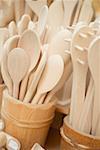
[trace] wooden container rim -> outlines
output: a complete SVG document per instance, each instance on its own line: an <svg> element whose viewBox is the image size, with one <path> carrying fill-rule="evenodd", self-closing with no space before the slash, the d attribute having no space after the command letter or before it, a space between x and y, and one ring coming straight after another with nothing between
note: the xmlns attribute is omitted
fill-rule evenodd
<svg viewBox="0 0 100 150"><path fill-rule="evenodd" d="M32 108L36 108L37 109L38 108L47 109L53 105L57 104L56 103L56 100L54 100L46 104L37 104L25 103L21 101L20 100L15 98L10 95L9 94L6 88L3 92L3 96L4 95L10 99L8 100L17 105L18 104L26 106L24 107Z"/></svg>
<svg viewBox="0 0 100 150"><path fill-rule="evenodd" d="M70 125L68 119L69 121L69 116L66 116L64 119L64 124L68 127L66 128L70 128L72 131L73 132L77 133L78 135L86 137L91 139L92 141L92 139L95 140L100 140L100 137L99 136L95 136L82 132L79 131L75 129Z"/></svg>

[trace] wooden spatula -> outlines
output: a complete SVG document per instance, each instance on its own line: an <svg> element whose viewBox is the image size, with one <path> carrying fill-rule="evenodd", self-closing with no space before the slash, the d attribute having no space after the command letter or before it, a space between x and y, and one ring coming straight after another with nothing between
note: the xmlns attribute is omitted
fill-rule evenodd
<svg viewBox="0 0 100 150"><path fill-rule="evenodd" d="M32 104L34 104L38 103L39 99L41 96L41 95L50 91L56 86L62 76L64 69L64 63L61 57L62 56L57 55L53 55L49 57L44 71L42 76L39 82L38 89L37 87L37 92L35 96L32 101ZM57 70L55 69L56 67L57 69ZM53 72L53 76L52 74Z"/></svg>
<svg viewBox="0 0 100 150"><path fill-rule="evenodd" d="M93 105L94 95L94 86L92 77L91 77L87 92L85 100L83 106L80 117L78 125L78 130L88 134L90 134L92 126L92 116L93 112L92 114L93 109Z"/></svg>
<svg viewBox="0 0 100 150"><path fill-rule="evenodd" d="M19 99L22 100L23 100L23 99L25 95L26 89L28 78L31 72L35 67L38 61L40 56L40 51L41 53L40 49L41 47L39 38L37 34L35 34L37 33L31 30L26 30L22 35L19 41L18 46L22 48L26 51L30 58L30 66L26 76L25 75L25 79L22 81L21 86Z"/></svg>
<svg viewBox="0 0 100 150"><path fill-rule="evenodd" d="M84 48L88 48L89 45L93 38L89 33L93 33L93 32L92 28L87 27L89 26L84 25L75 31L72 41L71 52L72 59L73 65L73 77L72 94L71 102L70 115L70 125L71 123L73 127L77 129L77 125L80 117L81 112L85 98L86 81L87 74L88 70L87 57L87 50Z"/></svg>
<svg viewBox="0 0 100 150"><path fill-rule="evenodd" d="M31 82L29 87L26 93L24 100L24 102L30 102L34 95L39 81L45 67L47 60L47 51L44 51L43 55L40 61L36 71L35 70L33 78L32 82Z"/></svg>
<svg viewBox="0 0 100 150"><path fill-rule="evenodd" d="M22 79L23 79L27 72L29 68L29 58L26 52L24 52L26 51L20 48L17 48L13 49L10 53L9 51L7 63L8 69L8 71L10 75L13 82L13 96L16 98L18 98L19 92L19 85Z"/></svg>
<svg viewBox="0 0 100 150"><path fill-rule="evenodd" d="M12 81L8 72L7 63L7 56L10 51L14 48L16 48L18 43L19 37L20 36L16 35L12 37L7 40L4 45L3 58L1 64L1 70L4 82L8 89L10 95L12 95Z"/></svg>
<svg viewBox="0 0 100 150"><path fill-rule="evenodd" d="M100 55L100 49L99 51L100 45L100 37L96 37L92 43L90 44L88 56L88 60L91 73L94 81L95 91L94 99L93 112L92 128L92 134L95 135L100 135L100 126L98 126L100 114L100 100L99 102L100 96L100 90L99 92L100 86L100 67L99 69L100 65L99 67Z"/></svg>

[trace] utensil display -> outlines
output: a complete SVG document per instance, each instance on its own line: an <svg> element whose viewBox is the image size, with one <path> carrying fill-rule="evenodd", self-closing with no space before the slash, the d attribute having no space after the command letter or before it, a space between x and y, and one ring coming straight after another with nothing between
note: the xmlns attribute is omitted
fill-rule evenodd
<svg viewBox="0 0 100 150"><path fill-rule="evenodd" d="M16 48L18 43L19 37L20 36L16 35L12 37L11 37L5 42L4 47L3 58L1 64L1 70L3 79L8 89L9 94L12 96L12 81L8 72L7 64L7 60L8 54L12 49Z"/></svg>
<svg viewBox="0 0 100 150"><path fill-rule="evenodd" d="M44 51L43 55L40 61L36 71L34 73L33 80L32 80L28 89L25 96L24 101L25 102L30 102L32 98L32 96L34 96L38 83L42 74L47 61L47 51Z"/></svg>
<svg viewBox="0 0 100 150"><path fill-rule="evenodd" d="M29 58L27 54L23 49L19 48L17 48L13 49L10 53L9 51L7 63L8 69L8 71L10 75L13 82L13 96L16 98L18 98L19 90L19 85L21 81L24 77L26 74L29 68Z"/></svg>
<svg viewBox="0 0 100 150"><path fill-rule="evenodd" d="M32 104L37 104L42 94L46 93L52 90L56 85L59 81L62 76L64 69L64 64L62 59L61 56L57 55L53 55L49 57L44 71L38 85L37 91L35 96L32 101ZM54 73L53 75L52 77L52 73ZM57 69L57 70L55 69L56 67Z"/></svg>
<svg viewBox="0 0 100 150"><path fill-rule="evenodd" d="M26 30L22 35L19 41L18 46L22 48L26 51L30 58L30 66L28 71L26 75L21 84L20 93L19 99L22 100L23 100L23 99L25 95L26 89L28 78L31 72L32 70L33 72L33 70L37 64L39 60L40 54L41 50L40 52L41 47L39 38L37 34L35 34L37 33L31 30Z"/></svg>

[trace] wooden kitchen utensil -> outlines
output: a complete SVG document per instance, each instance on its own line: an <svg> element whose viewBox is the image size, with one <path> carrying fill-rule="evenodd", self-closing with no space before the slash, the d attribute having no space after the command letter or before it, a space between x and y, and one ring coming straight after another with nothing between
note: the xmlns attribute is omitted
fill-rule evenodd
<svg viewBox="0 0 100 150"><path fill-rule="evenodd" d="M20 0L15 0L14 3L14 8L15 18L16 22L18 22L23 14L24 14L24 7L25 5L24 0L21 0L21 3Z"/></svg>
<svg viewBox="0 0 100 150"><path fill-rule="evenodd" d="M4 82L8 89L10 95L12 95L12 81L8 72L7 63L7 56L10 51L14 48L16 48L18 43L19 37L20 36L16 35L12 37L11 37L5 42L4 47L3 58L1 64L1 69L2 75Z"/></svg>
<svg viewBox="0 0 100 150"><path fill-rule="evenodd" d="M18 33L16 23L13 21L11 21L8 26L9 34L10 38L11 37L17 34Z"/></svg>
<svg viewBox="0 0 100 150"><path fill-rule="evenodd" d="M41 49L40 42L39 38L35 31L30 30L26 30L22 35L19 41L18 46L22 48L26 51L30 58L30 66L28 71L24 79L21 84L20 93L19 99L22 100L23 100L24 96L25 96L26 88L28 80L29 74L30 76L31 71L33 71L33 70L37 64L39 60L40 54L41 51L39 50Z"/></svg>
<svg viewBox="0 0 100 150"><path fill-rule="evenodd" d="M56 93L57 91L61 89L67 79L68 79L72 72L72 64L71 59L68 64L66 64L63 74L57 85L55 86L53 90L48 93L47 98L46 98L44 103L49 103L52 99L52 98Z"/></svg>
<svg viewBox="0 0 100 150"><path fill-rule="evenodd" d="M50 42L53 36L59 31L60 31L61 28L59 27L63 26L63 19L64 15L63 6L62 0L58 0L60 1L55 1L50 5L48 13L48 20L47 21L48 29L46 34L45 41Z"/></svg>
<svg viewBox="0 0 100 150"><path fill-rule="evenodd" d="M42 94L46 93L52 90L57 84L61 78L64 70L64 64L62 59L61 56L57 55L53 55L49 57L44 71L38 85L37 92L35 96L32 101L32 104L37 104ZM52 72L54 73L52 76ZM56 67L57 69L57 70L55 69Z"/></svg>
<svg viewBox="0 0 100 150"><path fill-rule="evenodd" d="M30 102L35 93L38 83L42 74L47 61L47 51L45 51L44 50L43 55L40 61L36 71L34 73L33 80L32 80L28 89L25 96L24 101L24 102L28 102L26 103Z"/></svg>
<svg viewBox="0 0 100 150"><path fill-rule="evenodd" d="M88 70L87 57L87 52L86 47L87 49L90 43L93 39L93 35L89 35L89 33L94 33L92 29L86 25L83 26L80 26L80 28L76 30L73 36L71 47L71 53L73 65L73 77L72 94L71 102L70 115L70 124L76 129L77 129L77 125L80 117L81 112L85 98L86 81L87 74Z"/></svg>
<svg viewBox="0 0 100 150"><path fill-rule="evenodd" d="M78 3L78 0L71 1L63 0L64 8L64 26L66 27L71 25L72 21L72 16L76 7Z"/></svg>
<svg viewBox="0 0 100 150"><path fill-rule="evenodd" d="M70 55L64 52L67 50L70 50L70 44L72 36L72 33L68 30L64 29L64 30L58 32L52 39L49 45L48 50L48 55L50 56L56 54L58 54L63 58L65 65L68 61L69 63L70 58Z"/></svg>
<svg viewBox="0 0 100 150"><path fill-rule="evenodd" d="M40 13L40 9L41 10L43 6L47 4L47 0L44 0L40 1L42 0L35 1L29 0L25 0L26 2L33 11L34 12L35 12L38 17Z"/></svg>
<svg viewBox="0 0 100 150"><path fill-rule="evenodd" d="M24 14L21 18L21 19L18 23L18 32L20 36L24 31L28 29L28 25L30 20L31 20L30 16L26 14Z"/></svg>
<svg viewBox="0 0 100 150"><path fill-rule="evenodd" d="M80 13L79 17L78 22L82 22L81 21L89 23L93 18L93 13L92 4L92 0L84 0L83 3ZM88 14L87 12L88 9Z"/></svg>
<svg viewBox="0 0 100 150"><path fill-rule="evenodd" d="M48 12L48 7L45 5L44 5L40 12L39 19L37 25L37 30L41 38L43 32L44 32L47 20Z"/></svg>
<svg viewBox="0 0 100 150"><path fill-rule="evenodd" d="M90 82L88 88L88 89L85 100L83 106L80 117L78 124L78 130L85 133L90 134L92 126L92 115L93 107L94 93L94 86L92 77L91 76Z"/></svg>
<svg viewBox="0 0 100 150"><path fill-rule="evenodd" d="M95 17L99 19L100 21L100 0L92 0L92 5L95 12Z"/></svg>
<svg viewBox="0 0 100 150"><path fill-rule="evenodd" d="M9 51L7 63L8 69L8 71L10 75L13 82L13 96L16 98L18 98L19 92L19 85L22 79L23 79L27 72L29 68L29 58L27 54L23 49L19 48L17 48L13 49L10 53Z"/></svg>
<svg viewBox="0 0 100 150"><path fill-rule="evenodd" d="M100 44L100 37L96 37L92 43L91 43L89 47L88 58L89 65L90 69L94 82L95 90L94 99L93 112L92 127L92 134L95 135L100 135L100 126L98 126L99 122L100 122L99 120L100 108L99 110L100 106L100 100L99 102L100 97L100 93L99 91L100 87L100 83L99 76L100 78L100 73L99 64L98 66L100 59L100 50L99 52Z"/></svg>

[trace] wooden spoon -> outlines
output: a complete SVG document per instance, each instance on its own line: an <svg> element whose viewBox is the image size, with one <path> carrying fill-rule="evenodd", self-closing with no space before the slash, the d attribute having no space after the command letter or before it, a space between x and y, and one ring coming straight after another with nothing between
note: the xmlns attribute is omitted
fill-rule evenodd
<svg viewBox="0 0 100 150"><path fill-rule="evenodd" d="M92 4L91 0L84 0L80 13L79 17L78 22L82 22L81 21L89 23L93 18L93 16L94 12L93 14ZM88 9L88 14L87 12Z"/></svg>
<svg viewBox="0 0 100 150"><path fill-rule="evenodd" d="M15 19L17 23L18 22L23 14L24 14L24 4L25 6L24 0L19 1L21 0L15 0L14 3Z"/></svg>
<svg viewBox="0 0 100 150"><path fill-rule="evenodd" d="M64 15L63 6L62 0L56 1L58 0L54 1L52 1L54 2L50 5L48 13L48 18L47 22L48 28L45 39L46 42L49 43L54 35L59 31L60 31L60 27L63 26L63 19Z"/></svg>
<svg viewBox="0 0 100 150"><path fill-rule="evenodd" d="M35 34L37 33L31 30L26 30L22 35L19 41L18 46L22 48L26 51L30 58L30 62L31 61L29 69L24 79L21 84L20 93L19 99L22 100L23 100L23 99L25 95L27 84L28 78L31 72L32 72L36 65L39 59L40 55L40 50L41 46L40 45L40 41L37 34Z"/></svg>
<svg viewBox="0 0 100 150"><path fill-rule="evenodd" d="M12 81L8 72L7 63L7 57L9 52L14 48L16 48L18 43L19 37L20 36L16 35L10 38L5 42L4 47L3 58L1 64L1 70L4 82L8 89L10 95L12 95Z"/></svg>
<svg viewBox="0 0 100 150"><path fill-rule="evenodd" d="M99 119L100 113L100 100L99 102L100 96L100 90L99 92L100 86L100 69L98 63L99 65L100 57L100 50L99 52L100 44L100 36L98 37L96 37L92 43L91 43L89 47L88 60L91 73L94 81L95 91L94 99L93 112L92 127L92 134L95 135L100 135L100 126L98 126Z"/></svg>
<svg viewBox="0 0 100 150"><path fill-rule="evenodd" d="M44 51L43 55L41 59L37 68L37 69L34 74L33 79L26 93L24 100L24 102L28 102L26 103L30 102L35 93L38 83L42 74L47 61L47 51Z"/></svg>
<svg viewBox="0 0 100 150"><path fill-rule="evenodd" d="M66 27L71 25L72 17L74 11L77 4L78 4L78 0L71 1L65 0L63 0L64 8L64 26Z"/></svg>
<svg viewBox="0 0 100 150"><path fill-rule="evenodd" d="M63 59L65 64L70 60L70 55L64 52L67 50L67 51L70 50L70 42L72 37L72 33L70 31L66 30L63 30L59 32L54 36L49 45L48 51L48 55L50 56L55 54L59 54Z"/></svg>
<svg viewBox="0 0 100 150"><path fill-rule="evenodd" d="M29 68L29 58L27 54L23 49L19 48L17 48L13 49L10 53L9 51L7 63L8 69L8 71L10 75L13 82L13 96L16 98L18 98L19 90L19 85L21 81L25 76Z"/></svg>
<svg viewBox="0 0 100 150"><path fill-rule="evenodd" d="M14 21L11 21L9 24L8 28L9 32L9 36L11 37L17 34L17 27Z"/></svg>
<svg viewBox="0 0 100 150"><path fill-rule="evenodd" d="M57 55L53 55L49 57L44 71L42 76L39 82L36 95L35 96L32 101L32 104L37 104L42 94L46 93L52 90L57 84L62 76L64 69L64 64L62 59L61 56ZM57 69L57 70L55 69L56 67ZM52 74L53 72L53 76Z"/></svg>
<svg viewBox="0 0 100 150"><path fill-rule="evenodd" d="M39 16L41 8L45 5L47 4L47 0L42 0L42 1L40 0L36 1L30 0L25 0L26 2L33 11L34 12L35 12L37 16Z"/></svg>
<svg viewBox="0 0 100 150"><path fill-rule="evenodd" d="M48 93L47 98L46 98L44 103L49 103L52 99L52 98L56 93L57 91L61 89L67 79L68 79L72 72L72 64L71 59L68 64L65 65L65 68L62 76L58 83L54 88L53 90Z"/></svg>
<svg viewBox="0 0 100 150"><path fill-rule="evenodd" d="M28 29L28 25L30 20L31 20L30 16L26 14L24 14L21 19L18 23L18 32L20 36L24 31Z"/></svg>
<svg viewBox="0 0 100 150"><path fill-rule="evenodd" d="M46 24L47 20L48 12L48 7L45 5L44 5L40 12L39 19L37 25L37 30L40 36L41 36L45 29Z"/></svg>

